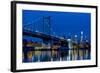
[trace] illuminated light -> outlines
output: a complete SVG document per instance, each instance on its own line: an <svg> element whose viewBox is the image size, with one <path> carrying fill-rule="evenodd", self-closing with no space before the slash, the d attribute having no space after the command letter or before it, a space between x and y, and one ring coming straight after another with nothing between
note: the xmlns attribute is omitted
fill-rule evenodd
<svg viewBox="0 0 100 73"><path fill-rule="evenodd" d="M81 31L81 34L83 34L83 31Z"/></svg>
<svg viewBox="0 0 100 73"><path fill-rule="evenodd" d="M37 29L35 32L39 32Z"/></svg>
<svg viewBox="0 0 100 73"><path fill-rule="evenodd" d="M75 35L75 38L77 38L77 35Z"/></svg>

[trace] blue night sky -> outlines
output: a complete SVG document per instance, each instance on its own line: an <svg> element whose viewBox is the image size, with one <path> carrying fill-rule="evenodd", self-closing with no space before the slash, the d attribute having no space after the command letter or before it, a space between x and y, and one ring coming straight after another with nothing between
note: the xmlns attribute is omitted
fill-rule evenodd
<svg viewBox="0 0 100 73"><path fill-rule="evenodd" d="M23 11L22 15L23 13L22 20L23 18L23 23L22 23L24 26L30 24L34 22L32 21L36 21L36 23L38 19L44 16L50 16L51 18L50 22L51 24L52 31L55 32L56 35L61 36L66 35L68 38L69 34L73 36L76 35L78 35L79 40L80 38L80 32L82 31L84 32L84 36L86 35L88 40L90 41L91 36L90 32L91 33L90 29L91 31L91 14L89 13L83 13L69 12L60 12L46 11L42 11L28 10L23 10ZM40 26L41 28L41 25L39 25L40 27L37 28L41 30ZM42 20L38 20L41 22L42 22Z"/></svg>

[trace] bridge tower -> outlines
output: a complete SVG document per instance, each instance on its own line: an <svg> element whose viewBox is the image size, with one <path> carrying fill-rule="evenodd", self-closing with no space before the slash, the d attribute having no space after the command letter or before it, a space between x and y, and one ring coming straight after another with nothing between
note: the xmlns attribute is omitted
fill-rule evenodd
<svg viewBox="0 0 100 73"><path fill-rule="evenodd" d="M51 22L50 24L51 17L49 16L43 16L43 33L50 35L51 31L50 28L51 30Z"/></svg>
<svg viewBox="0 0 100 73"><path fill-rule="evenodd" d="M43 32L44 34L51 35L51 17L49 16L43 16ZM43 43L47 45L51 44L50 43L50 40L46 39L43 39Z"/></svg>

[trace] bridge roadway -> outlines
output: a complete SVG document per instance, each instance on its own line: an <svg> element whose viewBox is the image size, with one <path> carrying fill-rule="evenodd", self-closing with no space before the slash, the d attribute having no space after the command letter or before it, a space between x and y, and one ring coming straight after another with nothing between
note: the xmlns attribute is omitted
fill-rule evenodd
<svg viewBox="0 0 100 73"><path fill-rule="evenodd" d="M58 37L56 37L52 35L45 34L41 32L37 32L28 30L23 30L23 35L34 37L39 38L46 40L48 40L59 41L68 43L68 41L66 39Z"/></svg>

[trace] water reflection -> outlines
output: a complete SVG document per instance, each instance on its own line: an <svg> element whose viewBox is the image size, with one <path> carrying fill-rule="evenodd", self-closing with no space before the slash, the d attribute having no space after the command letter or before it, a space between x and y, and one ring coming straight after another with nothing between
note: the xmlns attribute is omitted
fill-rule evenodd
<svg viewBox="0 0 100 73"><path fill-rule="evenodd" d="M34 47L23 47L28 49L26 54L24 49L23 56L23 62L41 62L56 61L64 61L79 60L83 60L90 59L90 50L88 49L83 48L85 49L73 49L63 48L62 50L62 47L57 49L52 49L54 50L50 49L34 49Z"/></svg>

